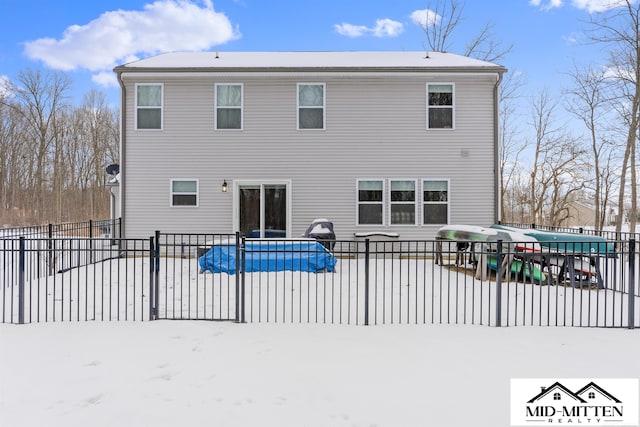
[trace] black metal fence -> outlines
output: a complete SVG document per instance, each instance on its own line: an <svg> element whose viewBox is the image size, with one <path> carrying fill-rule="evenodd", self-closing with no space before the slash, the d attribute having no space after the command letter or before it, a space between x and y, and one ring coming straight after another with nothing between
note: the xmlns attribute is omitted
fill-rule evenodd
<svg viewBox="0 0 640 427"><path fill-rule="evenodd" d="M50 224L35 226L29 226L6 228L0 229L0 238L17 238L21 236L25 237L40 238L71 238L75 237L80 238L118 238L122 236L121 231L121 219L96 220L92 220L70 223Z"/></svg>
<svg viewBox="0 0 640 427"><path fill-rule="evenodd" d="M597 230L592 228L582 227L551 226L535 224L528 224L500 222L500 224L507 226L512 226L518 228L527 228L551 231L554 232L571 233L584 234L582 235L603 237L613 242L627 242L631 240L640 241L640 233L635 232L623 231L617 232L613 230Z"/></svg>
<svg viewBox="0 0 640 427"><path fill-rule="evenodd" d="M566 326L634 328L640 326L640 287L637 280L640 263L635 240L616 241L616 254L561 252L504 242L462 244L446 241L331 241L320 247L284 245L308 240L246 239L236 234L158 234L147 239L88 238L46 238L28 237L0 239L1 314L3 323L24 323L58 321L190 319L248 322L349 324L353 325L450 323L498 326ZM323 269L306 270L299 265L301 257ZM207 254L219 257L214 269L202 261ZM256 246L254 242L269 242L267 246Z"/></svg>
<svg viewBox="0 0 640 427"><path fill-rule="evenodd" d="M149 242L144 240L101 238L55 238L47 239L21 237L17 239L0 239L0 274L3 286L0 291L1 315L3 323L24 323L58 321L103 320L138 320L149 319L147 306L142 304L149 289L150 268L143 272L143 266L149 266Z"/></svg>

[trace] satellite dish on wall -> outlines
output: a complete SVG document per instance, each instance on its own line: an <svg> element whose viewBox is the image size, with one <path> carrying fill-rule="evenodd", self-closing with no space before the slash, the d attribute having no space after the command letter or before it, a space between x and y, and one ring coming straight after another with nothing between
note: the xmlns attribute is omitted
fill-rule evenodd
<svg viewBox="0 0 640 427"><path fill-rule="evenodd" d="M106 167L106 172L110 175L116 175L119 173L120 169L119 164L110 164L110 165Z"/></svg>

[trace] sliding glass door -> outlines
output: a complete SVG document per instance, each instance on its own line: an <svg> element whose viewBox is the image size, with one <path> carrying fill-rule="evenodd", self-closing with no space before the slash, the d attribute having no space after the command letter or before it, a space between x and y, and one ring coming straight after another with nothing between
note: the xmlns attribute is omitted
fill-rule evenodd
<svg viewBox="0 0 640 427"><path fill-rule="evenodd" d="M237 183L237 228L244 235L248 237L288 237L289 216L288 183L284 182L263 182L261 183Z"/></svg>

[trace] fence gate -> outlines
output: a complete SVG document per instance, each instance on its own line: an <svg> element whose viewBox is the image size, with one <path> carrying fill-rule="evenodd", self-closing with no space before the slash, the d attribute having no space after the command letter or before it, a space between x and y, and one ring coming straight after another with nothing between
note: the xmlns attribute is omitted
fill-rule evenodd
<svg viewBox="0 0 640 427"><path fill-rule="evenodd" d="M151 313L155 319L190 320L239 321L239 304L240 274L215 274L201 271L198 259L214 244L226 244L232 247L236 245L237 235L210 235L168 234L156 232L154 251L155 255L151 266L153 279L150 294Z"/></svg>

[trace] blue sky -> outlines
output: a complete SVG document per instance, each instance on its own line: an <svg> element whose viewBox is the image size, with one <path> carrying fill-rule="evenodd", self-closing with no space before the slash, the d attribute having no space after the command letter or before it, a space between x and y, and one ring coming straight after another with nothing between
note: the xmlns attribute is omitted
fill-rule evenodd
<svg viewBox="0 0 640 427"><path fill-rule="evenodd" d="M113 106L117 107L118 89L113 71L114 66L167 51L213 50L228 51L289 51L424 50L425 34L413 17L421 15L434 0L182 0L105 0L97 1L55 0L1 0L0 31L0 78L14 80L19 70L34 69L63 70L73 79L72 102L78 104L84 94L93 88L103 91ZM532 92L542 87L559 90L568 79L565 73L571 69L574 60L581 63L605 61L601 48L580 44L590 12L597 12L613 0L459 0L464 6L463 21L455 31L451 53L462 53L465 44L487 23L493 23L495 37L505 45L513 44L513 50L502 63L513 72L523 73L528 84L526 90Z"/></svg>

